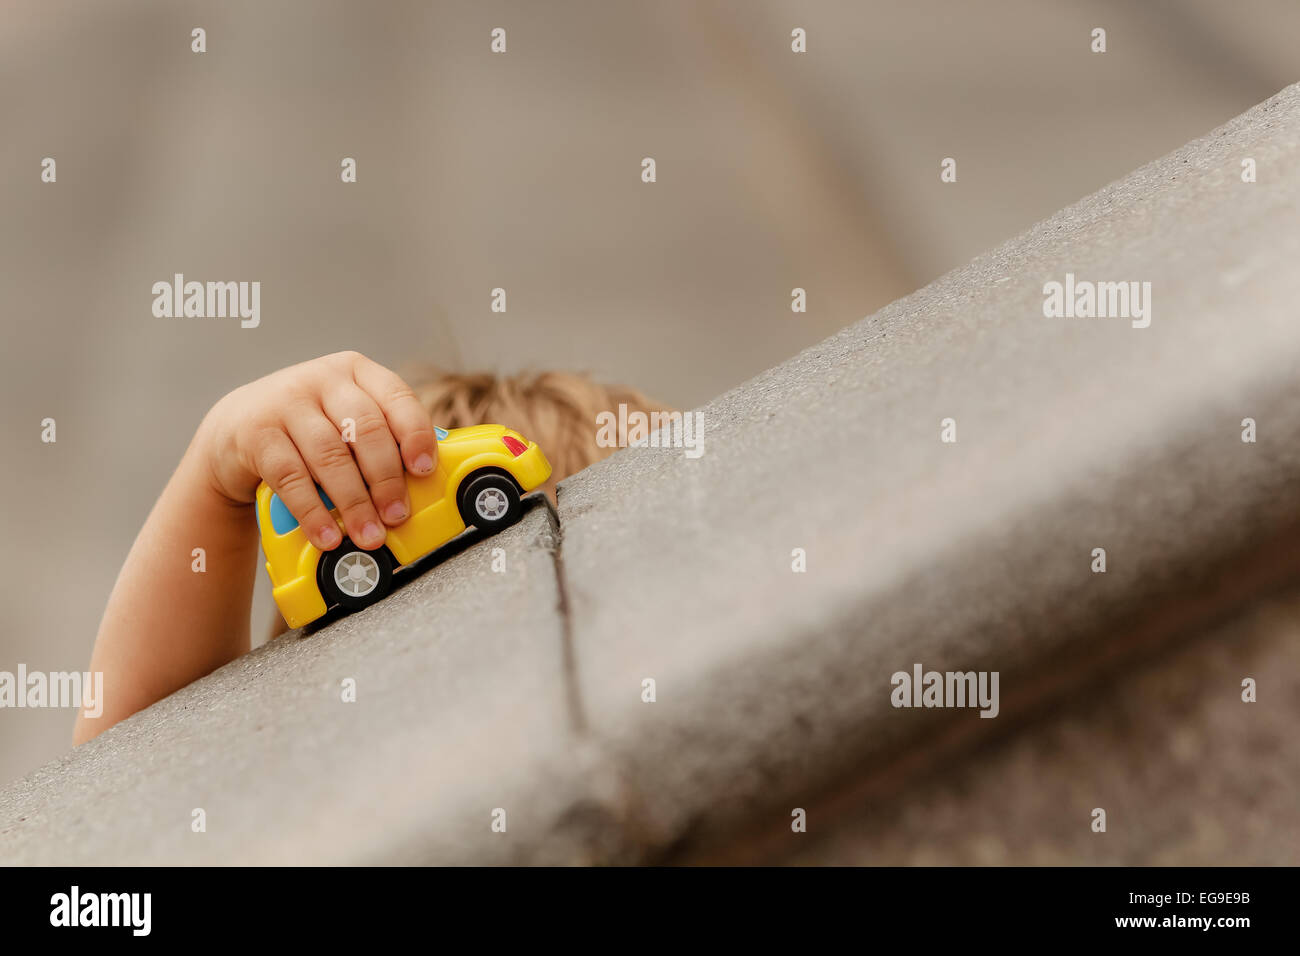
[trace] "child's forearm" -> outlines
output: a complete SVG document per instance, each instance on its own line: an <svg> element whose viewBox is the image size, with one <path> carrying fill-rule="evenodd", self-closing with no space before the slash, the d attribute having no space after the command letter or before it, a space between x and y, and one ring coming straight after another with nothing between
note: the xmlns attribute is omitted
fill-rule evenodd
<svg viewBox="0 0 1300 956"><path fill-rule="evenodd" d="M74 740L79 743L240 655L249 649L249 617L258 545L253 502L264 479L322 553L339 546L345 534L363 548L378 548L385 540L384 525L397 526L411 513L405 474L432 475L438 458L435 431L427 413L401 377L355 352L340 352L284 369L235 390L213 405L136 539L110 597L92 656L91 669L103 673L102 715L79 714ZM322 494L337 505L337 519Z"/></svg>
<svg viewBox="0 0 1300 956"><path fill-rule="evenodd" d="M252 506L231 501L214 490L196 438L168 483L136 539L113 589L96 640L90 669L104 673L102 714L94 718L79 714L74 742L82 743L126 717L246 652L249 648L249 614L256 570L257 536Z"/></svg>

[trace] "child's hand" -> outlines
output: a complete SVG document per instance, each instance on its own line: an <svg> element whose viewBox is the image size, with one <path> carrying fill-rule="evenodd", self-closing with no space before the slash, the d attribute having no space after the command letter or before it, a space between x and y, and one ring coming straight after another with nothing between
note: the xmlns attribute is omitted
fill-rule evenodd
<svg viewBox="0 0 1300 956"><path fill-rule="evenodd" d="M315 490L317 482L341 512L349 538L364 549L377 548L385 541L384 523L397 526L411 513L403 466L415 475L428 475L435 468L437 448L432 422L413 392L399 376L356 352L341 352L284 369L237 389L216 403L195 436L217 492L234 503L252 503L260 481L264 479L297 519L314 546L329 551L342 541L337 524ZM353 422L355 442L343 441L345 419Z"/></svg>

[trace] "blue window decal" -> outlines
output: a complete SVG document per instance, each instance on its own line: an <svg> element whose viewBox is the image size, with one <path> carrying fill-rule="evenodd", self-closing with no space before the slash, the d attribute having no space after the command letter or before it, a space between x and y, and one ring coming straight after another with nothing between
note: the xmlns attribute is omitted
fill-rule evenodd
<svg viewBox="0 0 1300 956"><path fill-rule="evenodd" d="M285 534L297 528L299 523L282 501L278 495L273 494L270 500L269 510L273 529L278 534Z"/></svg>
<svg viewBox="0 0 1300 956"><path fill-rule="evenodd" d="M447 439L448 435L448 431L435 425L435 432L437 440L441 441Z"/></svg>
<svg viewBox="0 0 1300 956"><path fill-rule="evenodd" d="M275 532L281 535L289 533L298 527L299 523L276 493L270 498L269 509L272 526ZM322 501L327 508L333 510L335 506L323 489L317 486L318 493Z"/></svg>

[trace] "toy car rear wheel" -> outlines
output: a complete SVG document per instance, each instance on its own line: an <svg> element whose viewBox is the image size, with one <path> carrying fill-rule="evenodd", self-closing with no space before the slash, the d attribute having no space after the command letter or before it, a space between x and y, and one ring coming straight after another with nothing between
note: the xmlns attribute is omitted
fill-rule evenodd
<svg viewBox="0 0 1300 956"><path fill-rule="evenodd" d="M489 533L516 522L522 513L519 491L514 482L503 474L488 473L468 479L460 496L460 513L465 522Z"/></svg>
<svg viewBox="0 0 1300 956"><path fill-rule="evenodd" d="M318 584L327 602L351 610L360 610L382 599L391 589L394 560L387 548L382 547L373 551L365 551L345 537L341 544L333 550L324 553L318 567Z"/></svg>

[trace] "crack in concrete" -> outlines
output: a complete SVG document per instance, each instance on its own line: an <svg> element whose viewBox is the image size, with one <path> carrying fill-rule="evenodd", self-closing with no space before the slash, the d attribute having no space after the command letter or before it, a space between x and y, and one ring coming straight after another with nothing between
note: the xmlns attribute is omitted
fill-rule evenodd
<svg viewBox="0 0 1300 956"><path fill-rule="evenodd" d="M566 683L565 694L571 722L574 731L580 738L588 735L588 726L578 681L578 667L568 586L563 559L563 548L564 530L557 508L548 497L542 497L550 516L552 526L553 546L549 549L555 574L557 594L557 613L560 619L562 664ZM560 491L557 487L557 502Z"/></svg>
<svg viewBox="0 0 1300 956"><path fill-rule="evenodd" d="M583 865L635 865L644 862L657 844L649 828L641 797L616 759L611 757L591 730L584 707L579 679L576 643L569 585L563 556L564 528L556 506L547 498L543 498L551 519L552 546L548 549L552 558L557 590L557 613L560 619L566 703L575 740L575 749L588 782L587 797L573 804L555 824L555 835L576 840L584 849Z"/></svg>
<svg viewBox="0 0 1300 956"><path fill-rule="evenodd" d="M557 607L562 633L563 672L566 683L566 699L578 754L589 784L589 798L574 804L556 824L557 833L567 832L585 847L584 865L634 865L646 863L665 842L663 834L656 834L642 796L618 760L609 753L592 730L586 714L581 692L570 590L563 556L564 528L556 506L544 498L551 519L553 543L550 549L556 578ZM563 490L557 488L557 501Z"/></svg>

